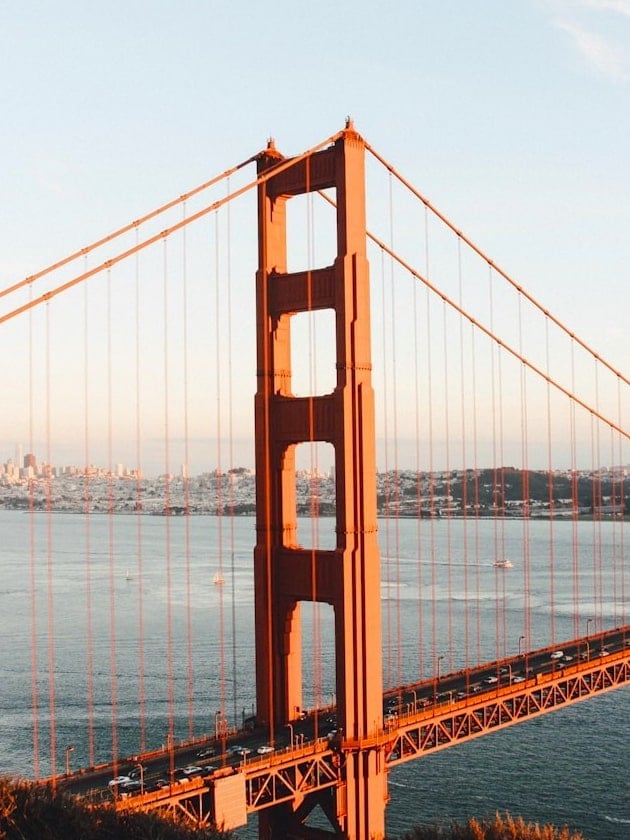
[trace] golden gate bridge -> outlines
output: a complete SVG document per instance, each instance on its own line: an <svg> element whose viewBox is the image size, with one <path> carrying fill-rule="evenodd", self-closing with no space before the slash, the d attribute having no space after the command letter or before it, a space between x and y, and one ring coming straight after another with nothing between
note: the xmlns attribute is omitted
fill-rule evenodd
<svg viewBox="0 0 630 840"><path fill-rule="evenodd" d="M3 350L12 363L5 373L5 436L28 433L28 453L45 452L43 466L24 460L6 480L28 489L30 516L20 558L26 599L16 618L30 651L23 693L30 698L33 776L124 809L174 810L196 823L236 828L257 813L260 837L384 837L389 768L629 683L625 534L628 380L494 262L356 132L350 120L343 130L298 156L284 158L272 141L258 154L165 205L1 292ZM57 662L59 640L66 637L63 588L57 577L64 545L56 524L60 463L77 463L72 502L83 513L77 538L84 561L71 598L83 608L74 654L84 686L80 720L69 744L57 735L64 705L64 675ZM240 464L248 457L255 461L256 529L252 536L255 669L241 669L234 578ZM120 516L118 486L121 460L133 464L126 501L135 533L131 573L138 582L133 656L137 673L121 677L120 533L131 520ZM205 471L216 517L212 532L193 534L194 472ZM199 663L198 602L214 615L212 653ZM106 632L94 597L100 584L108 591ZM105 706L110 720L107 755L97 730ZM126 717L133 694L132 734L121 737L123 694ZM148 659L158 633L160 641L160 680ZM147 525L158 485L162 517ZM212 700L202 694L209 669L217 680ZM151 707L157 698L166 710L156 731ZM84 756L82 770L71 772L70 755ZM252 716L237 710L255 694ZM159 573L159 593L144 590ZM104 486L91 464L104 463ZM100 515L93 499L105 487Z"/></svg>

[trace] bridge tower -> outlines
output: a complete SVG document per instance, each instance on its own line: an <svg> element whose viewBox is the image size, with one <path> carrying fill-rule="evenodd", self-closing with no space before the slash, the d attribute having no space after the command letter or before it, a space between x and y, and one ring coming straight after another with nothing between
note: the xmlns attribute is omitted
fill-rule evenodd
<svg viewBox="0 0 630 840"><path fill-rule="evenodd" d="M269 174L258 193L259 266L257 274L257 392L255 400L256 440L257 540L254 553L257 705L258 719L274 732L298 717L302 704L300 601L327 602L334 607L335 668L338 732L339 786L310 795L303 802L280 805L261 813L259 836L265 840L331 836L363 840L383 838L387 782L384 753L376 733L382 730L382 697L380 563L377 539L374 398L371 380L369 276L366 252L365 191L365 143L350 122L332 145L273 175L269 170L283 159L271 142L258 161L259 174ZM328 551L297 546L295 448L299 443L324 440L334 446L336 491L336 548ZM333 266L287 273L286 203L296 195L331 188L336 190L337 222L337 251ZM334 310L336 330L336 388L328 395L294 397L291 391L291 315L321 309ZM305 821L318 804L330 822L331 832L312 831Z"/></svg>

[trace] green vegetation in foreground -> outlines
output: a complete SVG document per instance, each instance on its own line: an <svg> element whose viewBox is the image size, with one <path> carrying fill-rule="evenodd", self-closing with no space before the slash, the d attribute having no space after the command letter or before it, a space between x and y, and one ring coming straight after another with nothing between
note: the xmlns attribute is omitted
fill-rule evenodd
<svg viewBox="0 0 630 840"><path fill-rule="evenodd" d="M514 818L507 814L503 816L496 814L493 820L482 820L470 819L464 826L454 823L447 828L437 827L417 827L401 836L400 840L588 840L581 833L572 831L566 827L559 829L549 825L541 826L537 824L527 823L521 818Z"/></svg>
<svg viewBox="0 0 630 840"><path fill-rule="evenodd" d="M49 787L0 777L0 840L214 840L234 838L233 834L223 832L210 828L194 829L151 813L118 813L110 806L91 807L64 793Z"/></svg>
<svg viewBox="0 0 630 840"><path fill-rule="evenodd" d="M237 840L237 835L211 828L194 829L153 813L119 813L109 806L92 807L58 790L24 781L16 781L0 776L0 840ZM417 827L401 836L400 840L587 840L581 833L562 828L525 823L523 819L497 814L492 821L471 819L463 826L454 823L448 827Z"/></svg>

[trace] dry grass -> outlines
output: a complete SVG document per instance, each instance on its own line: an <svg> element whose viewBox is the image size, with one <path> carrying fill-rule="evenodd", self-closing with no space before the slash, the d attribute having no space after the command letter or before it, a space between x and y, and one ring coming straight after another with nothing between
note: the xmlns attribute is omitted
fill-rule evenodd
<svg viewBox="0 0 630 840"><path fill-rule="evenodd" d="M581 833L572 831L566 827L559 828L549 825L540 826L536 823L527 823L520 817L514 818L508 814L504 816L496 814L493 820L483 820L471 819L463 826L456 823L447 828L435 827L417 827L402 836L399 840L587 840Z"/></svg>

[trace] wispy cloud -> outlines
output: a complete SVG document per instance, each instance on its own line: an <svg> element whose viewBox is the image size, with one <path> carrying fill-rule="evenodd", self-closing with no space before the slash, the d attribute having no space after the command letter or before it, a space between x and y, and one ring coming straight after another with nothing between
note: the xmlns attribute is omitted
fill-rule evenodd
<svg viewBox="0 0 630 840"><path fill-rule="evenodd" d="M576 47L588 64L604 75L617 80L625 82L630 81L630 50L614 43L608 38L587 30L572 21L559 21L557 25L571 36Z"/></svg>
<svg viewBox="0 0 630 840"><path fill-rule="evenodd" d="M576 48L588 65L599 73L618 82L630 82L630 48L619 41L618 26L625 26L625 21L619 22L619 15L630 19L630 0L550 0L548 7L554 12L554 24L570 36ZM614 28L614 34L609 33Z"/></svg>
<svg viewBox="0 0 630 840"><path fill-rule="evenodd" d="M613 11L630 17L630 0L575 0L571 5L591 9L597 11Z"/></svg>

